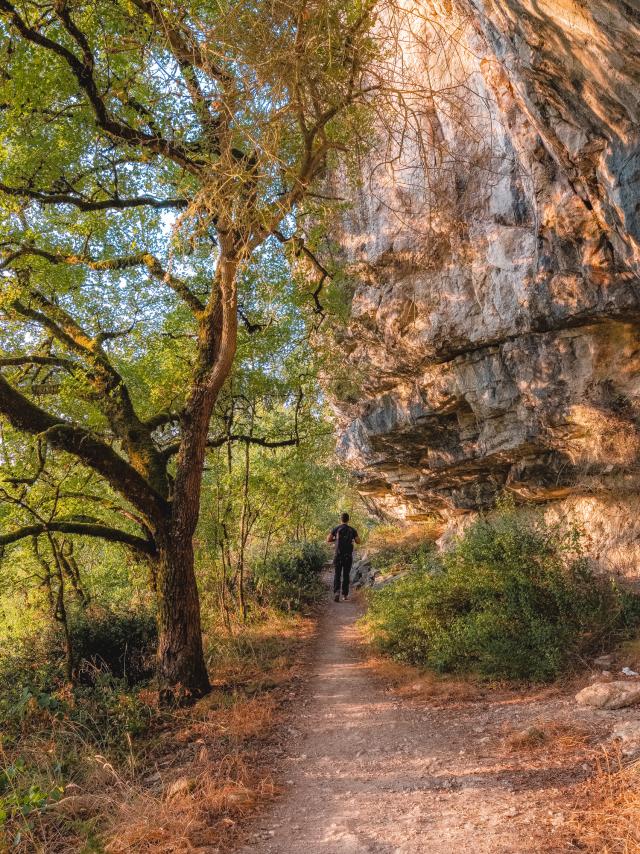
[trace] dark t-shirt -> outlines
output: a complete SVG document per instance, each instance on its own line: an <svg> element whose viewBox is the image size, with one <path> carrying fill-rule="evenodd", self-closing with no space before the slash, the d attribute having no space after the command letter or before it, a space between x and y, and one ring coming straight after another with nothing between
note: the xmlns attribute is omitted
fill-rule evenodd
<svg viewBox="0 0 640 854"><path fill-rule="evenodd" d="M351 556L353 551L353 545L354 541L358 535L356 530L348 525L343 523L332 530L331 535L336 538L335 543L335 552L336 556Z"/></svg>

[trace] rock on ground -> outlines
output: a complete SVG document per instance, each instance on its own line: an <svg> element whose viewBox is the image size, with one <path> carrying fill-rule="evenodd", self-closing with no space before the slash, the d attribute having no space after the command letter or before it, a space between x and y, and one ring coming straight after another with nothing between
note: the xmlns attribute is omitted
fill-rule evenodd
<svg viewBox="0 0 640 854"><path fill-rule="evenodd" d="M579 692L575 697L579 705L588 706L601 709L614 710L634 705L640 702L640 680L636 681L627 680L598 683L588 686Z"/></svg>

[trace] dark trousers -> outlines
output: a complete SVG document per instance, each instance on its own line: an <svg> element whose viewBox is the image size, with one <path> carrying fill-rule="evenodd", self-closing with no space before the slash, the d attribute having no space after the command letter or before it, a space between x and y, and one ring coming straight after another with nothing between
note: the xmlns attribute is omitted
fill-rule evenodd
<svg viewBox="0 0 640 854"><path fill-rule="evenodd" d="M349 592L350 577L350 573L352 565L352 554L346 555L336 555L334 559L334 594L339 593L341 589L343 595L347 596Z"/></svg>

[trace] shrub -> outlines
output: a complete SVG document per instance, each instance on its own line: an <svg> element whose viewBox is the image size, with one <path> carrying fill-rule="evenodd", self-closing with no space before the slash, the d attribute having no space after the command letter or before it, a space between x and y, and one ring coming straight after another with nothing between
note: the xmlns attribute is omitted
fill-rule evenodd
<svg viewBox="0 0 640 854"><path fill-rule="evenodd" d="M581 550L579 532L574 528L550 527L543 522L517 514L513 507L503 505L494 518L477 520L447 553L431 555L420 568L392 585L372 593L367 620L377 646L396 658L443 672L473 672L491 678L550 680L581 656L600 649L629 633L640 620L640 598L619 589L614 583L597 577L590 571Z"/></svg>
<svg viewBox="0 0 640 854"><path fill-rule="evenodd" d="M260 601L288 610L299 609L313 602L323 591L320 574L327 557L326 550L322 544L315 542L305 542L284 546L253 567L253 584Z"/></svg>
<svg viewBox="0 0 640 854"><path fill-rule="evenodd" d="M48 627L13 641L11 647L0 656L0 719L3 723L3 734L12 740L43 726L50 728L63 727L70 739L74 732L81 739L88 738L105 750L111 745L122 743L126 735L143 732L149 724L149 707L141 698L145 691L132 686L144 681L153 675L157 632L153 616L147 612L132 614L103 612L76 616L69 626L74 646L77 678L73 687L66 682L64 644L60 629Z"/></svg>
<svg viewBox="0 0 640 854"><path fill-rule="evenodd" d="M93 684L97 671L106 671L114 677L124 679L130 685L149 679L153 675L155 652L157 644L157 625L154 615L146 610L134 613L108 612L98 614L80 614L71 622L70 629L75 661L80 681L85 684Z"/></svg>
<svg viewBox="0 0 640 854"><path fill-rule="evenodd" d="M410 541L397 546L383 547L372 556L372 563L383 575L394 574L400 571L429 569L435 546L433 541L421 539L417 541Z"/></svg>
<svg viewBox="0 0 640 854"><path fill-rule="evenodd" d="M144 611L133 614L124 614L111 612L83 613L73 618L69 624L74 654L74 670L79 686L103 689L106 683L112 682L120 692L137 683L145 681L153 676L157 629L153 614ZM47 623L30 634L20 637L13 637L0 657L0 714L5 701L10 707L19 706L24 697L46 697L59 691L66 684L64 639L60 628Z"/></svg>

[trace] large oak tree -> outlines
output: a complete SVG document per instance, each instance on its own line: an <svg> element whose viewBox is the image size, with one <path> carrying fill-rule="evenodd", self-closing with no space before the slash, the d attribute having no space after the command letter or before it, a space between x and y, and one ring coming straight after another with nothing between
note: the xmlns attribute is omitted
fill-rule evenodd
<svg viewBox="0 0 640 854"><path fill-rule="evenodd" d="M297 229L306 199L314 198L329 159L347 150L376 88L367 67L374 53L371 33L373 8L368 0L58 0L0 0L0 324L0 412L17 432L36 437L37 447L78 460L90 472L93 492L97 478L124 502L126 522L119 526L93 512L60 520L44 519L0 533L0 546L39 535L91 536L123 543L153 562L160 608L159 676L163 690L201 695L210 687L203 654L192 541L198 518L206 447L234 437L211 435L210 416L234 362L239 320L247 319L238 303L238 283L248 265L258 263L264 242L279 240L312 259ZM249 440L269 444L268 437L251 436Z"/></svg>

